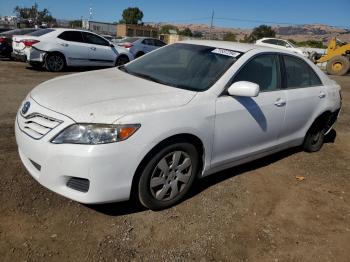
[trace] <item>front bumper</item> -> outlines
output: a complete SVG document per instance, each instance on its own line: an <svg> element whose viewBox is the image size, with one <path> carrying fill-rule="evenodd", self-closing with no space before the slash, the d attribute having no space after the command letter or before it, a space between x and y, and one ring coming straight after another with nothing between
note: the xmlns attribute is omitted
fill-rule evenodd
<svg viewBox="0 0 350 262"><path fill-rule="evenodd" d="M15 127L16 140L18 145L19 155L24 165L33 178L37 180L41 185L63 196L79 202L88 204L103 203L121 201L129 199L133 176L142 157L140 146L133 145L132 139L121 142L102 145L91 145L53 144L49 142L53 137L66 127L75 122L67 117L44 108L32 101L31 111L25 115L29 115L34 111L40 110L40 114L47 115L56 119L62 120L61 124L39 139L31 136L23 131L23 117L20 111L17 115ZM72 178L78 180L88 181L87 193L72 187Z"/></svg>

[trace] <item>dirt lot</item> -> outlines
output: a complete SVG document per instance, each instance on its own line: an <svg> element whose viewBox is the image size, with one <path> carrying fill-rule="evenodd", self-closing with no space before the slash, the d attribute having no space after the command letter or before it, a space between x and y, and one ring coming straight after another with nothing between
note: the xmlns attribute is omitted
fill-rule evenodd
<svg viewBox="0 0 350 262"><path fill-rule="evenodd" d="M28 92L39 83L59 75L50 73L30 70L22 63L0 61L0 168L1 172L0 187L0 261L180 261L190 260L211 261L350 261L350 81L350 76L334 78L343 86L343 109L341 117L336 127L337 135L335 143L327 143L320 152L312 154L305 153L297 149L291 149L249 164L221 172L198 182L186 201L171 209L159 212L144 210L134 203L127 202L97 206L86 206L69 200L48 191L31 178L22 165L18 156L14 135L14 125L16 110ZM298 181L295 176L304 176L306 180Z"/></svg>

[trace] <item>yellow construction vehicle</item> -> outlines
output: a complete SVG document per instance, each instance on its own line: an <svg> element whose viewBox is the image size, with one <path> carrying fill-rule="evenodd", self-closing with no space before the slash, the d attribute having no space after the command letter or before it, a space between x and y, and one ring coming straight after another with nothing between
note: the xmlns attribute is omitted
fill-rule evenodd
<svg viewBox="0 0 350 262"><path fill-rule="evenodd" d="M343 42L336 38L333 38L329 43L327 50L327 53L319 57L314 60L315 63L322 63L327 62L326 69L328 74L335 75L344 75L349 71L350 65L350 44L346 43Z"/></svg>

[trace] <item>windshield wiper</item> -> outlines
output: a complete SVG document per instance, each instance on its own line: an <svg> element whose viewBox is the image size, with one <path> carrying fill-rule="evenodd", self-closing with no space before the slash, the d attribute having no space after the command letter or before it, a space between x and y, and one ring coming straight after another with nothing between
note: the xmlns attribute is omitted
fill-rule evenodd
<svg viewBox="0 0 350 262"><path fill-rule="evenodd" d="M129 72L129 73L142 78L148 80L158 83L166 85L168 85L170 84L166 82L158 79L149 75L140 73L133 72Z"/></svg>

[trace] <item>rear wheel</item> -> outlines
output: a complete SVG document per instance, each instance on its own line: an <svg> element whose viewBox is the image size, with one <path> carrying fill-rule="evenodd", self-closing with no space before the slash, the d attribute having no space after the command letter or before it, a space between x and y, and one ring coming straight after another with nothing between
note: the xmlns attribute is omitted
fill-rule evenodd
<svg viewBox="0 0 350 262"><path fill-rule="evenodd" d="M172 145L167 146L154 155L144 169L139 180L138 187L138 194L140 202L146 207L153 210L158 210L167 208L181 201L184 197L192 185L198 170L198 153L194 145L187 143L177 143Z"/></svg>
<svg viewBox="0 0 350 262"><path fill-rule="evenodd" d="M327 72L327 73L333 75L337 75L341 76L346 74L348 71L350 67L350 62L348 57L344 56L338 56L334 57L327 62L327 68L326 66Z"/></svg>
<svg viewBox="0 0 350 262"><path fill-rule="evenodd" d="M305 151L310 152L315 152L319 151L322 147L324 143L325 133L325 128L322 122L320 121L316 121L311 127L307 133L304 140L303 147Z"/></svg>
<svg viewBox="0 0 350 262"><path fill-rule="evenodd" d="M58 53L47 54L45 61L45 66L48 71L53 72L59 72L64 70L66 66L66 64L65 59L63 55Z"/></svg>

